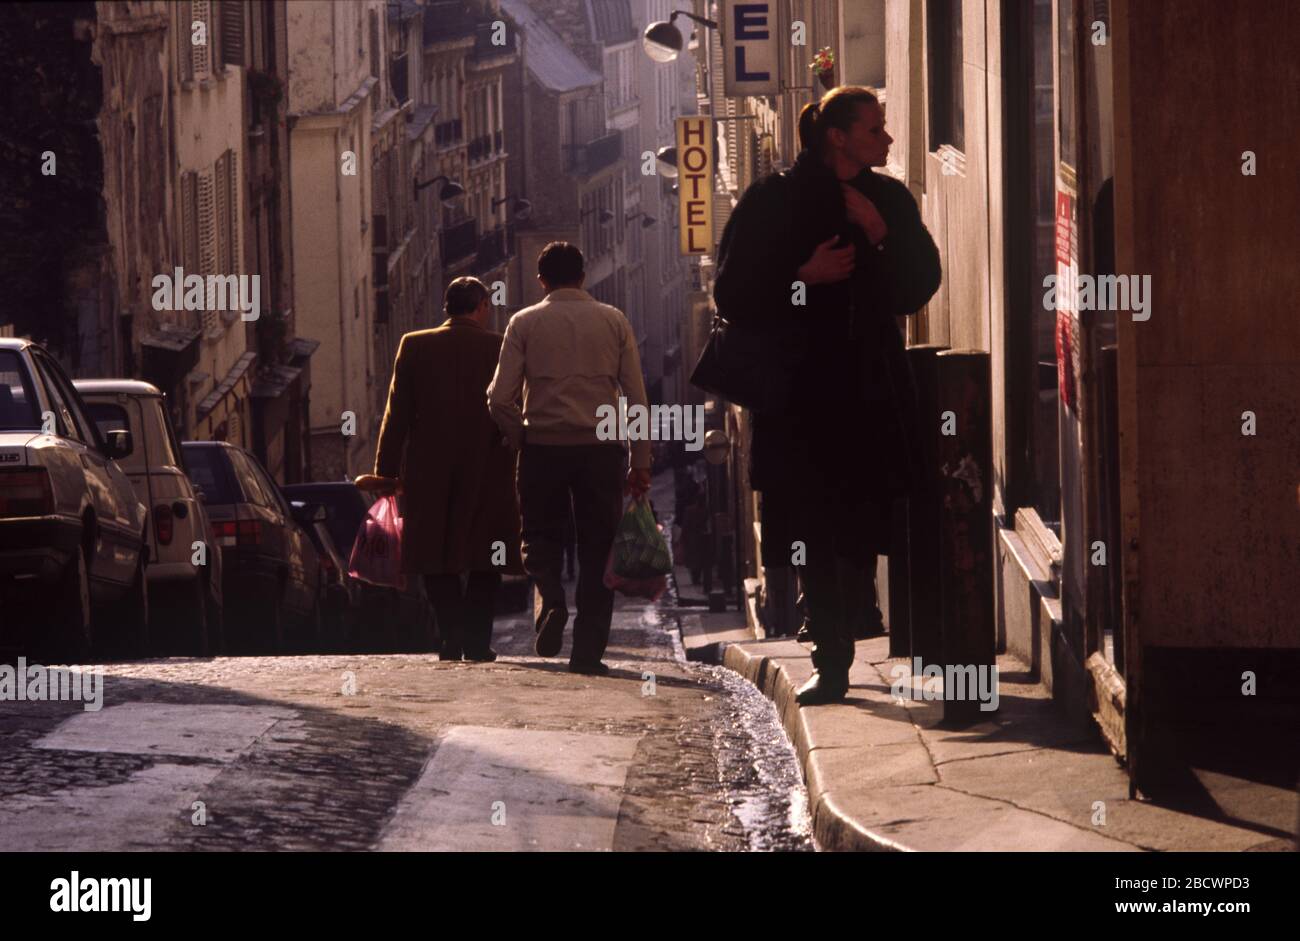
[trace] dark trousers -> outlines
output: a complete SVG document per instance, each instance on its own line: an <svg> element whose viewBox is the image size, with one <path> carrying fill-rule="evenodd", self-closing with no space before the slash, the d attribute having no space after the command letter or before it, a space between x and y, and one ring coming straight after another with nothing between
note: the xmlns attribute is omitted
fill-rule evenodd
<svg viewBox="0 0 1300 941"><path fill-rule="evenodd" d="M794 542L804 543L804 564L796 567L802 592L805 618L813 643L811 657L815 670L833 680L845 682L855 654L855 634L869 617L868 602L875 602L874 583L869 580L876 558L865 535L869 530L875 509L867 504L845 503L832 498L813 487L771 489L763 491L763 556L773 563L792 560Z"/></svg>
<svg viewBox="0 0 1300 941"><path fill-rule="evenodd" d="M542 445L525 442L519 456L517 486L522 522L522 554L525 571L533 578L544 606L567 606L562 579L563 540L571 500L579 574L577 587L571 662L589 663L602 659L608 641L615 594L603 584L604 571L621 513L626 454L618 442L587 445Z"/></svg>
<svg viewBox="0 0 1300 941"><path fill-rule="evenodd" d="M483 655L490 648L496 594L501 582L501 574L496 571L470 571L462 588L462 576L458 574L425 575L426 591L433 606L439 629L441 654L451 657L465 656L476 657Z"/></svg>

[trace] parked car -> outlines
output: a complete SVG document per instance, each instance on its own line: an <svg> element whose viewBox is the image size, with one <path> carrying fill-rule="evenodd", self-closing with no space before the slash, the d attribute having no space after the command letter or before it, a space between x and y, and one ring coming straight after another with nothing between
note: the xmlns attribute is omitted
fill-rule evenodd
<svg viewBox="0 0 1300 941"><path fill-rule="evenodd" d="M147 511L117 460L133 453L132 432L123 428L101 435L68 377L47 350L28 340L0 338L0 636L47 661L75 662L88 659L99 649L143 653L148 649Z"/></svg>
<svg viewBox="0 0 1300 941"><path fill-rule="evenodd" d="M327 514L324 506L291 500L290 505L296 520L312 540L320 558L324 591L324 605L322 613L323 647L335 651L346 649L363 610L363 584L349 573L347 560L343 557L326 524Z"/></svg>
<svg viewBox="0 0 1300 941"><path fill-rule="evenodd" d="M421 578L409 578L404 591L361 583L362 615L354 624L352 649L367 650L397 647L423 650L432 649L432 613ZM309 507L322 506L326 513L325 525L346 566L350 558L356 536L375 499L373 494L359 490L353 482L345 481L296 483L282 488L287 498Z"/></svg>
<svg viewBox="0 0 1300 941"><path fill-rule="evenodd" d="M202 495L222 557L226 640L249 642L258 649L284 651L289 632L296 630L307 635L313 644L319 639L323 583L319 556L309 537L295 520L288 502L255 457L240 447L218 441L185 441L181 446L185 464Z"/></svg>
<svg viewBox="0 0 1300 941"><path fill-rule="evenodd" d="M221 647L222 615L222 554L217 548L207 511L185 470L183 456L166 407L164 394L152 384L135 380L99 379L73 381L101 435L124 429L130 432L134 448L118 462L133 484L137 496L148 507L152 524L148 531L150 549L147 573L151 614L151 641L156 649L164 645L169 652L178 649L204 656Z"/></svg>

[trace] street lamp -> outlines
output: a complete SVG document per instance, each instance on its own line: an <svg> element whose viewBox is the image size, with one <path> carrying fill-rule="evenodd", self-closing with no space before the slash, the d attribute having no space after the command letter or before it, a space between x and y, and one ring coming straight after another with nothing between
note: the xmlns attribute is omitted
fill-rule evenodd
<svg viewBox="0 0 1300 941"><path fill-rule="evenodd" d="M642 39L644 50L651 59L660 63L666 63L674 61L683 49L683 39L680 30L672 23L680 14L702 25L714 29L718 28L717 22L683 10L673 10L668 21L652 22L644 31Z"/></svg>
<svg viewBox="0 0 1300 941"><path fill-rule="evenodd" d="M446 175L440 175L432 179L424 182L413 181L414 192L417 198L420 191L440 181L446 182L439 192L440 199L444 204L448 204L465 193L463 186Z"/></svg>
<svg viewBox="0 0 1300 941"><path fill-rule="evenodd" d="M677 160L677 150L675 145L669 145L659 149L656 154L656 162L661 175L670 179L674 179L678 177Z"/></svg>
<svg viewBox="0 0 1300 941"><path fill-rule="evenodd" d="M641 224L642 228L647 228L656 224L657 220L656 218L643 211L638 211L625 217L625 223L629 223L634 219L638 217L643 217Z"/></svg>
<svg viewBox="0 0 1300 941"><path fill-rule="evenodd" d="M601 226L610 223L615 218L613 212L607 209L599 209L593 207L580 213L580 220L593 213L599 212L598 221Z"/></svg>
<svg viewBox="0 0 1300 941"><path fill-rule="evenodd" d="M517 221L525 221L530 217L532 209L532 205L530 201L525 198L508 195L500 198L493 198L491 201L491 208L494 212L498 205L513 200L511 207L514 212L514 219Z"/></svg>

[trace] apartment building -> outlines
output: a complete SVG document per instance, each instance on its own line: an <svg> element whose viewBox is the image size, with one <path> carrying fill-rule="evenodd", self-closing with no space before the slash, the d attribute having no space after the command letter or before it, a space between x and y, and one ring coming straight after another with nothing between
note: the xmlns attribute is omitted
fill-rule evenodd
<svg viewBox="0 0 1300 941"><path fill-rule="evenodd" d="M386 385L388 372L377 378L373 364L373 160L375 119L387 111L384 41L385 4L379 0L359 0L355 3L299 2L287 4L286 33L288 51L287 119L290 133L290 184L292 191L293 291L298 331L322 341L314 356L315 372L332 378L314 389L310 405L312 475L317 480L360 474L371 464L378 422L376 382Z"/></svg>

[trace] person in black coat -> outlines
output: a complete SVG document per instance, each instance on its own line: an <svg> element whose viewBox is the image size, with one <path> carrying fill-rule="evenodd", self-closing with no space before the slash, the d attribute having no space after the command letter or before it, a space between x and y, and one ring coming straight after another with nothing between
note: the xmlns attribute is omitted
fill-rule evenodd
<svg viewBox="0 0 1300 941"><path fill-rule="evenodd" d="M936 291L942 278L938 251L922 221L915 201L905 185L870 168L885 165L891 138L885 130L883 110L869 88L842 85L803 109L798 130L804 148L791 169L757 181L745 192L728 221L720 242L714 296L719 313L731 323L761 328L787 348L795 382L788 410L752 414L750 485L763 494L765 564L783 555L799 567L816 674L799 692L800 703L832 702L845 697L854 649L853 601L879 553L888 552L891 501L909 493L922 478L915 390L896 317L918 311Z"/></svg>

